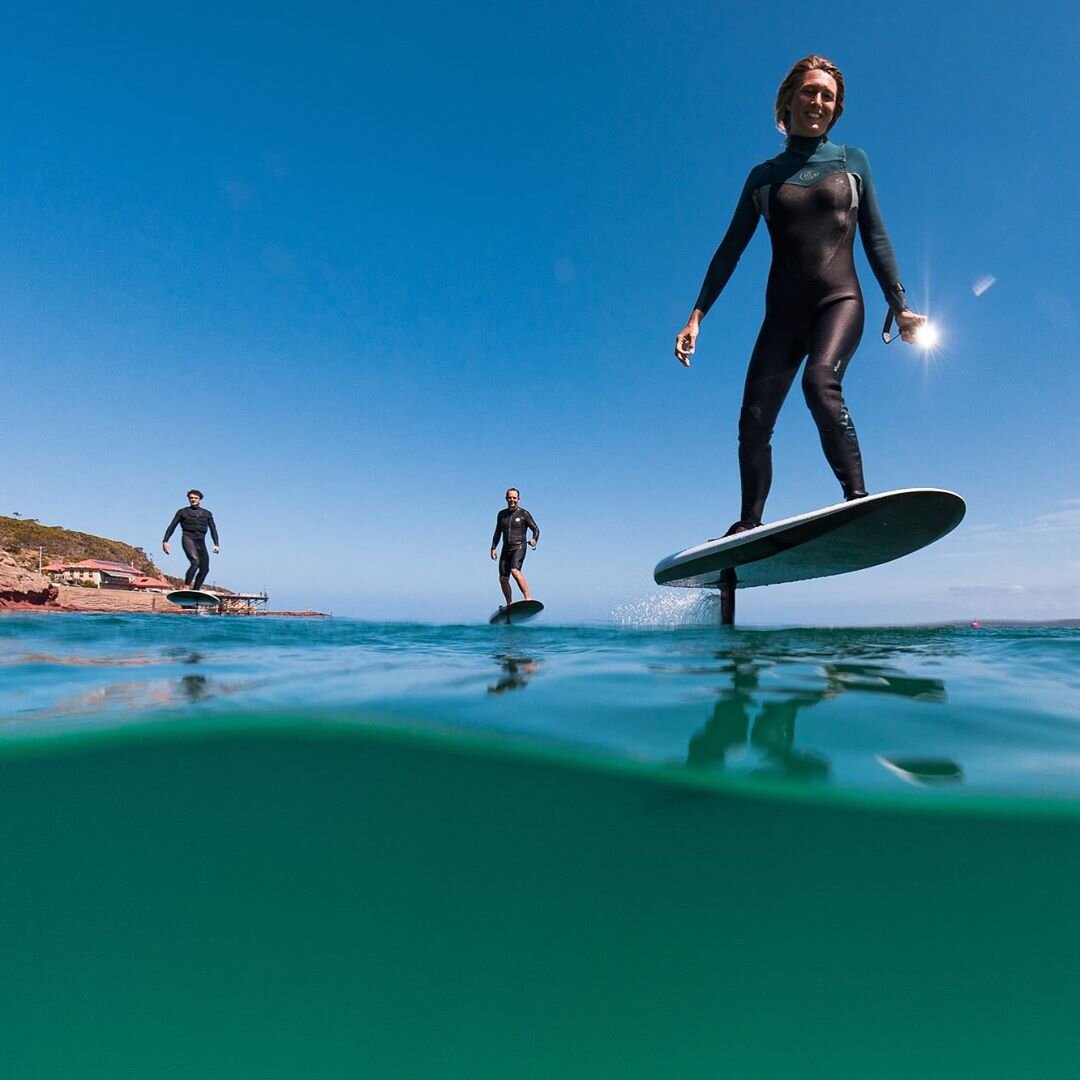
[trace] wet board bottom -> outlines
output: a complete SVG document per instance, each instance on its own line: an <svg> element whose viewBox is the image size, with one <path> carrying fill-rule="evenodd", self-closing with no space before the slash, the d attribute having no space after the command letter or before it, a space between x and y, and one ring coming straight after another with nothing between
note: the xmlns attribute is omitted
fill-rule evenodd
<svg viewBox="0 0 1080 1080"><path fill-rule="evenodd" d="M835 505L694 546L662 559L653 570L656 584L695 588L734 586L740 588L784 583L844 574L889 562L925 547L952 531L963 518L967 507L960 495L941 489L919 488L887 492Z"/></svg>
<svg viewBox="0 0 1080 1080"><path fill-rule="evenodd" d="M522 600L512 603L508 606L501 606L489 619L490 624L508 624L524 622L534 617L545 609L541 602L534 600Z"/></svg>
<svg viewBox="0 0 1080 1080"><path fill-rule="evenodd" d="M178 590L167 594L166 599L180 607L187 609L205 608L210 609L218 609L220 602L219 597L214 594L198 590Z"/></svg>

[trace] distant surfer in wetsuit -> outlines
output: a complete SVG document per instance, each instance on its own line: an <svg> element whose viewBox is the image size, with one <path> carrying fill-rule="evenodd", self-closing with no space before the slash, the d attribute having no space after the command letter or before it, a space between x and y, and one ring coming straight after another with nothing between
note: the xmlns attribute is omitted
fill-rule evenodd
<svg viewBox="0 0 1080 1080"><path fill-rule="evenodd" d="M492 560L499 559L499 571L500 585L508 607L512 602L511 577L517 582L525 600L531 599L528 584L521 570L526 552L526 545L535 549L540 532L530 512L519 506L520 496L518 489L509 487L505 495L507 507L498 513L490 551ZM501 537L502 543L501 557L497 549ZM534 535L526 540L526 533L531 530Z"/></svg>
<svg viewBox="0 0 1080 1080"><path fill-rule="evenodd" d="M751 169L729 227L710 264L689 321L676 337L675 356L689 368L701 321L721 293L762 216L766 219L772 245L772 262L767 285L765 317L750 360L739 423L739 461L742 496L741 515L726 536L760 526L772 479L771 438L779 410L805 357L802 389L820 435L822 447L848 501L867 495L857 435L840 390L845 370L861 339L864 319L863 301L852 254L856 223L872 270L905 342L912 343L925 318L909 309L893 250L881 216L867 156L857 147L832 144L827 135L844 110L844 81L841 72L826 58L812 54L796 63L780 86L775 103L776 126L788 136L783 153Z"/></svg>
<svg viewBox="0 0 1080 1080"><path fill-rule="evenodd" d="M209 555L204 537L209 529L213 542L213 551L216 555L220 550L218 533L212 513L200 505L203 495L201 491L192 488L187 494L189 505L177 511L165 532L162 545L165 555L170 554L169 540L178 525L181 529L182 548L189 561L189 567L184 578L185 586L198 591L201 587L209 571Z"/></svg>

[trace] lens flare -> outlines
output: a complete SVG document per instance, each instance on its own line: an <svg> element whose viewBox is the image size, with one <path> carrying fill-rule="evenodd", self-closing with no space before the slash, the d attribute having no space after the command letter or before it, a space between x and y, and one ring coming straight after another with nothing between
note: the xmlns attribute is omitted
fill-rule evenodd
<svg viewBox="0 0 1080 1080"><path fill-rule="evenodd" d="M920 347L926 349L931 349L938 345L940 341L940 334L936 325L926 321L915 332L915 344Z"/></svg>

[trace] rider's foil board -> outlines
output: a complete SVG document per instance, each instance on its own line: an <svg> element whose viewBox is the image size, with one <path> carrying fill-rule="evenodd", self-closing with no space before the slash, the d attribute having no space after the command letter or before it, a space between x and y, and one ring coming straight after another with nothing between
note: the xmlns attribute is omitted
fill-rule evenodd
<svg viewBox="0 0 1080 1080"><path fill-rule="evenodd" d="M685 549L661 560L653 570L656 584L696 588L715 587L730 583L740 588L783 583L842 574L883 564L918 550L945 536L959 524L967 510L962 497L943 489L917 488L891 491L835 505Z"/></svg>

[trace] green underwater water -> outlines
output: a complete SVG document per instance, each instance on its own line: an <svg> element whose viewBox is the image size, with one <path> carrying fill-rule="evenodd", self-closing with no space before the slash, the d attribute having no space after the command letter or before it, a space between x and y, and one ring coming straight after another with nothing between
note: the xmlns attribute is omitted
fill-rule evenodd
<svg viewBox="0 0 1080 1080"><path fill-rule="evenodd" d="M931 796L922 801L702 773L493 738L342 724L218 717L50 735L0 743L0 1053L5 1075L22 1078L653 1077L778 1076L1063 1077L1076 1075L1080 813L1073 803Z"/></svg>

